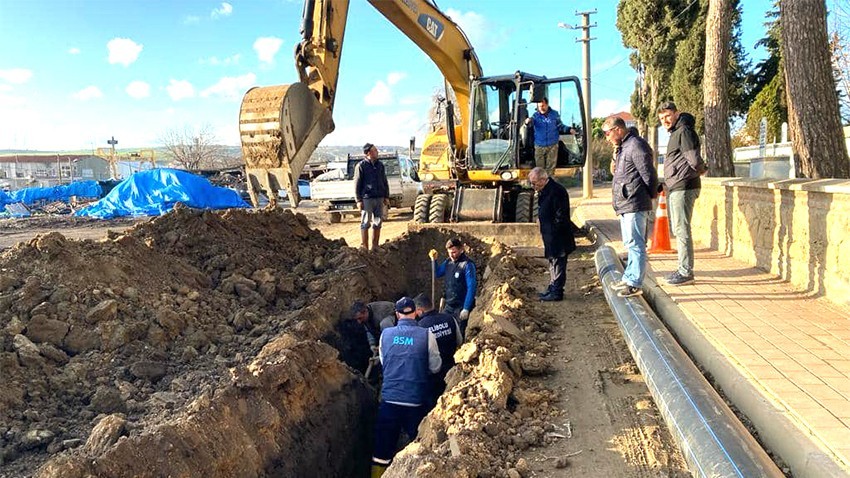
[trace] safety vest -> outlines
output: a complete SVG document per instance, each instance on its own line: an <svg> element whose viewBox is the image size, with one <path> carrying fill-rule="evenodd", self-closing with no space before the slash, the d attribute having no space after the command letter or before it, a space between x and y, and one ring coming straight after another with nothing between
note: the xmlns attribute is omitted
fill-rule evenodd
<svg viewBox="0 0 850 478"><path fill-rule="evenodd" d="M381 337L381 351L383 374L383 382L381 394L382 400L388 402L415 405L420 405L424 403L427 396L429 384L429 366L428 329L418 326L415 320L409 319L400 319L397 326L383 330Z"/></svg>

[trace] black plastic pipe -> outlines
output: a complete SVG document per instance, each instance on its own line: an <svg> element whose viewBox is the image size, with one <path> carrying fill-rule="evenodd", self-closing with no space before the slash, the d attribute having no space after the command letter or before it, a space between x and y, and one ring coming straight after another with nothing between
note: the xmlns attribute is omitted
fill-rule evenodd
<svg viewBox="0 0 850 478"><path fill-rule="evenodd" d="M605 295L625 338L629 348L667 425L680 448L694 477L735 477L746 478L769 477L783 478L783 474L699 371L642 297L621 298L609 287L622 278L623 267L615 251L609 246L601 246L595 256L597 270Z"/></svg>

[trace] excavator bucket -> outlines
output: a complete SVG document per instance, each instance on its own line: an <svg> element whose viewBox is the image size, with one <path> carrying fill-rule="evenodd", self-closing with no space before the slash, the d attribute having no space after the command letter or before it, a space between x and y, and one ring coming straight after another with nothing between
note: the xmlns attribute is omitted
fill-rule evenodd
<svg viewBox="0 0 850 478"><path fill-rule="evenodd" d="M254 87L245 94L240 109L239 125L248 191L254 206L258 207L258 194L264 191L268 198L270 207L276 207L279 190L286 189L292 207L296 207L300 201L297 184L298 176L322 139L335 129L330 110L322 106L308 87L302 83L267 87Z"/></svg>

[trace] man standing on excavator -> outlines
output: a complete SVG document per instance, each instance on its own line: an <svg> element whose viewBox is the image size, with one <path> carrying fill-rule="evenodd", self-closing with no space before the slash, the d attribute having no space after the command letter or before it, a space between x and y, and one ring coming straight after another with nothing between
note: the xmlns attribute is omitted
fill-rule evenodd
<svg viewBox="0 0 850 478"><path fill-rule="evenodd" d="M356 165L354 173L355 192L356 204L361 213L361 248L369 250L369 228L371 223L373 231L371 250L375 250L378 248L382 223L385 215L385 208L389 208L389 187L384 165L378 158L378 149L371 143L366 143L363 148L363 153L367 156Z"/></svg>

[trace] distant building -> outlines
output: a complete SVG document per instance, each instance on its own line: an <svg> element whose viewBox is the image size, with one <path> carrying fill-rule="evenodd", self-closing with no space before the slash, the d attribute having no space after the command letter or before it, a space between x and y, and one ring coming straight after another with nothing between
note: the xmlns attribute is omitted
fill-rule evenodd
<svg viewBox="0 0 850 478"><path fill-rule="evenodd" d="M12 154L0 156L0 187L15 190L26 187L47 187L82 180L95 180L100 181L110 179L109 167L106 160L93 155L65 154Z"/></svg>

